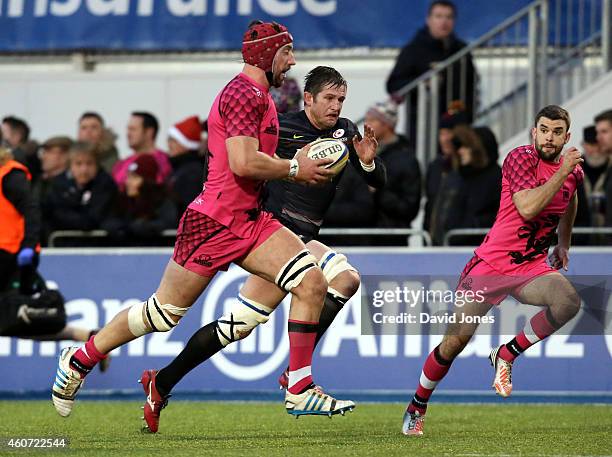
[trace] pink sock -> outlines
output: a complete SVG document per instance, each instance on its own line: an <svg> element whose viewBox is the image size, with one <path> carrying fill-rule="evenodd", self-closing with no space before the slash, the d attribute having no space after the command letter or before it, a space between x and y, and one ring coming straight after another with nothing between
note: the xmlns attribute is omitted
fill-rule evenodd
<svg viewBox="0 0 612 457"><path fill-rule="evenodd" d="M85 345L77 350L73 355L70 361L70 366L81 374L81 378L89 373L95 366L99 362L108 356L98 351L94 344L94 335L92 335Z"/></svg>
<svg viewBox="0 0 612 457"><path fill-rule="evenodd" d="M425 414L428 401L437 385L449 371L452 361L444 360L439 353L439 345L431 352L425 362L416 392L411 402L407 408L410 413L417 411L421 414Z"/></svg>
<svg viewBox="0 0 612 457"><path fill-rule="evenodd" d="M558 329L557 324L552 321L552 316L547 308L533 316L527 323L522 331L513 339L501 347L498 353L498 357L508 362L513 362L520 354L533 345L538 342L554 333Z"/></svg>
<svg viewBox="0 0 612 457"><path fill-rule="evenodd" d="M313 383L311 371L312 356L315 344L318 327L318 322L306 322L293 320L289 320L289 340L290 344L289 365L289 377L288 392L295 394L302 393L307 387Z"/></svg>

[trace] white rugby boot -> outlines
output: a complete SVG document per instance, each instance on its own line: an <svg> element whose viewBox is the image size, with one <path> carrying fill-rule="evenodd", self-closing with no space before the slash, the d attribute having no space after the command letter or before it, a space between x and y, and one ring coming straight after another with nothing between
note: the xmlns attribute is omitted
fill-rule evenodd
<svg viewBox="0 0 612 457"><path fill-rule="evenodd" d="M287 413L293 415L297 418L303 415L325 415L331 418L332 415L340 414L344 415L346 411L352 411L356 406L354 402L349 400L338 400L323 392L320 387L313 387L300 394L292 394L287 389L285 397L285 406Z"/></svg>
<svg viewBox="0 0 612 457"><path fill-rule="evenodd" d="M63 417L69 416L73 408L76 395L83 384L84 380L76 370L72 369L69 365L70 360L72 356L78 349L78 347L67 347L62 350L59 357L58 367L56 372L56 376L52 388L52 398L56 411Z"/></svg>

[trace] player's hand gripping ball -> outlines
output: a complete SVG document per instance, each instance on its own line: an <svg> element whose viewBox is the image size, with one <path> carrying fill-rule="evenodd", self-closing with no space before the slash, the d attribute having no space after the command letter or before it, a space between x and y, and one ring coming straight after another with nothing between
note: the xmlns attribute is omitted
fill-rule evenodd
<svg viewBox="0 0 612 457"><path fill-rule="evenodd" d="M308 157L313 160L330 158L334 161L330 163L324 167L332 171L336 175L346 166L349 155L349 150L346 144L340 140L329 138L323 138L315 141L311 143L311 146L307 153Z"/></svg>

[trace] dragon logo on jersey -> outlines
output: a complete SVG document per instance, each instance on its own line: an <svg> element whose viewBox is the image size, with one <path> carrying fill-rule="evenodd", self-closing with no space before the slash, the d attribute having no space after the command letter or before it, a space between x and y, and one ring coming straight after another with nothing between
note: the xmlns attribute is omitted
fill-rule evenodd
<svg viewBox="0 0 612 457"><path fill-rule="evenodd" d="M516 265L531 261L540 255L545 254L554 240L556 229L560 220L560 216L553 214L545 216L542 220L527 221L526 224L520 227L517 233L518 238L527 240L525 249L525 253L518 251L511 251L507 254L512 258L511 263ZM537 237L540 232L541 236Z"/></svg>

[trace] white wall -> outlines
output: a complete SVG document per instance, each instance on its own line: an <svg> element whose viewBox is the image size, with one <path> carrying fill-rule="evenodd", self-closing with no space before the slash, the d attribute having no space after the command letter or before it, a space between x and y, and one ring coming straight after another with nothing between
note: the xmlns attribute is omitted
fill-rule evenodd
<svg viewBox="0 0 612 457"><path fill-rule="evenodd" d="M31 126L33 138L42 141L51 136L61 134L76 135L78 117L85 111L91 110L100 112L108 124L120 137L117 144L122 156L129 154L125 138L125 128L131 111L139 110L152 111L158 118L162 127L158 139L159 146L165 148L165 133L170 125L194 113L205 118L217 93L229 79L241 70L242 66L238 61L212 62L154 64L122 63L100 65L95 72L87 73L76 71L69 65L59 67L51 65L45 66L14 65L9 67L0 67L0 116L11 114L24 118ZM348 96L344 106L343 116L356 120L362 116L369 105L386 97L384 82L393 64L393 58L383 59L340 59L336 61L322 60L300 60L290 74L302 82L307 71L318 65L333 65L349 81Z"/></svg>
<svg viewBox="0 0 612 457"><path fill-rule="evenodd" d="M571 119L571 128L570 126L571 137L568 146L574 146L581 150L582 132L583 128L593 124L593 118L598 114L605 110L612 109L612 72L610 72L595 83L562 105L569 112ZM500 145L500 161L514 148L520 145L531 143L530 130L528 129L516 135L507 141Z"/></svg>

